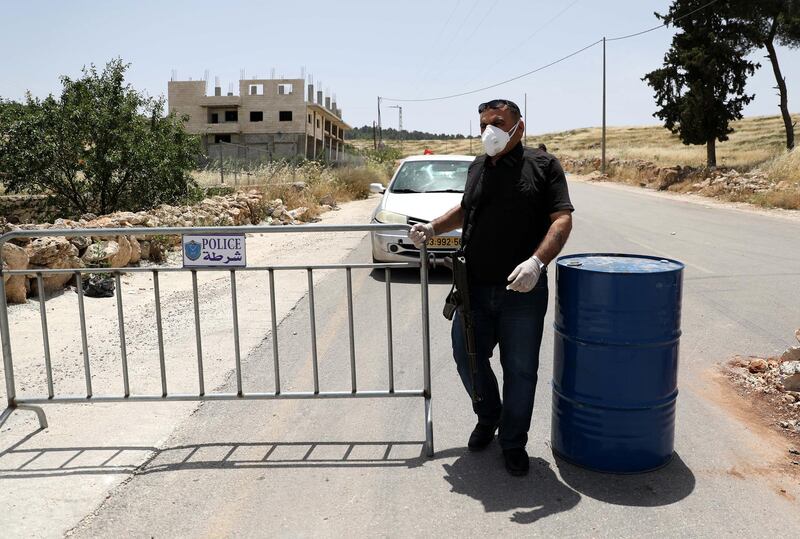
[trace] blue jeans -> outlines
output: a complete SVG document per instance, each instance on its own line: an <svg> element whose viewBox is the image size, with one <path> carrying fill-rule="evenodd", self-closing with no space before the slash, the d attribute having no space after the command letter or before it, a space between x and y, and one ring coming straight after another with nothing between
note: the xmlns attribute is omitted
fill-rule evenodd
<svg viewBox="0 0 800 539"><path fill-rule="evenodd" d="M521 448L526 445L531 420L538 374L539 354L548 299L547 277L544 273L534 289L526 294L507 290L504 285L473 286L470 292L471 308L473 315L477 363L476 390L482 401L473 404L473 409L482 424L500 424L499 442L502 449ZM454 355L460 377L468 393L471 394L472 383L466 351L461 315L458 311L454 317L451 335ZM489 361L494 349L498 344L503 376L503 395L501 400L498 383Z"/></svg>

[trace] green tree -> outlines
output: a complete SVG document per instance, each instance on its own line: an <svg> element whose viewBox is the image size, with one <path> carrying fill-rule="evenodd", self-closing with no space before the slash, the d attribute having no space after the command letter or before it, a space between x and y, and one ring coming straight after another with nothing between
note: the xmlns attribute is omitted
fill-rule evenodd
<svg viewBox="0 0 800 539"><path fill-rule="evenodd" d="M124 75L129 65L115 58L100 73L93 65L84 69L82 77L73 80L65 76L61 77L63 88L60 98L50 96L41 100L28 94L23 104L5 102L0 109L0 178L8 192L49 194L66 216L89 212L104 214L121 209L136 210L167 203L176 203L189 195L195 186L188 172L195 164L199 142L184 131L180 119L173 114L165 115L163 98L146 97L124 82Z"/></svg>
<svg viewBox="0 0 800 539"><path fill-rule="evenodd" d="M786 81L782 74L775 46L776 42L790 48L800 48L800 3L796 0L729 0L731 17L746 24L746 36L752 43L756 47L765 49L773 70L780 98L779 105L785 127L787 148L791 150L794 146L794 127L788 106L788 99Z"/></svg>
<svg viewBox="0 0 800 539"><path fill-rule="evenodd" d="M742 118L742 108L755 97L745 93L746 80L759 65L744 58L752 47L745 36L745 26L742 22L726 18L725 10L717 7L701 9L708 0L674 0L667 15L655 15L680 30L674 36L669 51L665 54L663 67L649 73L643 78L655 91L655 97L659 110L653 115L663 120L665 127L678 135L684 144L700 145L705 144L707 148L707 166L716 167L716 141L724 142L733 131L729 122Z"/></svg>

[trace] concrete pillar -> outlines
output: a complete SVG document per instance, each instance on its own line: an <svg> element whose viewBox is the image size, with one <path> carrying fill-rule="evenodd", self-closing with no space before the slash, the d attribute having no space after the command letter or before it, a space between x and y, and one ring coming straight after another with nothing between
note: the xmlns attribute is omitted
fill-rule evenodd
<svg viewBox="0 0 800 539"><path fill-rule="evenodd" d="M323 105L323 91L319 90L317 92L317 104L321 106Z"/></svg>
<svg viewBox="0 0 800 539"><path fill-rule="evenodd" d="M304 156L307 160L308 156L308 124L307 120L309 110L306 107L306 114L304 120L304 122L306 126L304 140Z"/></svg>
<svg viewBox="0 0 800 539"><path fill-rule="evenodd" d="M310 104L314 102L314 88L313 84L309 84L308 87L307 96L307 100Z"/></svg>
<svg viewBox="0 0 800 539"><path fill-rule="evenodd" d="M326 97L325 100L325 108L330 111L331 109L331 99L330 97Z"/></svg>
<svg viewBox="0 0 800 539"><path fill-rule="evenodd" d="M316 111L314 111L312 115L312 119L313 147L313 157L316 158L317 154L317 148L316 125Z"/></svg>

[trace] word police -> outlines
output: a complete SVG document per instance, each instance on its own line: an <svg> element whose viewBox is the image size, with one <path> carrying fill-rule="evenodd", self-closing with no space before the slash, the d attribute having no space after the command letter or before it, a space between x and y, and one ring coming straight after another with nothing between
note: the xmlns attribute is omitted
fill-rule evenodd
<svg viewBox="0 0 800 539"><path fill-rule="evenodd" d="M222 250L226 249L231 250L242 250L242 242L243 238L239 237L224 237L220 238L208 237L202 237L202 247L203 251L208 250Z"/></svg>

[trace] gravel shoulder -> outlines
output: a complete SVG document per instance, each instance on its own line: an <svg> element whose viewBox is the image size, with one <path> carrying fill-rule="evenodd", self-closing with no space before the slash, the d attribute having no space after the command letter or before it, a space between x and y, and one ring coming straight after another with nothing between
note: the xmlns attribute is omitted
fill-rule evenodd
<svg viewBox="0 0 800 539"><path fill-rule="evenodd" d="M15 412L0 431L0 498L5 514L3 529L6 536L62 536L101 503L109 491L130 478L183 419L200 407L196 402L174 403L88 404L46 406L50 428L39 433L35 415L25 411ZM192 289L189 272L162 273L159 278L167 381L170 393L197 393L198 384ZM161 387L153 285L151 273L131 273L122 277L122 294L125 311L124 326L132 394L161 394ZM198 281L206 392L223 385L233 368L232 312L229 275L224 272L200 272ZM341 262L368 233L306 233L248 235L248 265L324 264ZM58 396L86 396L77 297L73 287L47 300L46 305L55 392ZM115 298L85 298L91 376L94 395L122 395L121 351ZM12 350L18 397L47 395L39 305L35 299L26 304L9 306ZM237 277L240 342L242 358L262 343L270 328L269 282L262 273L241 272ZM275 272L277 323L289 314L307 293L306 271ZM91 460L101 458L119 473L94 476L77 473L85 467L99 464L87 461L82 447L102 446L107 438L141 448L138 452L125 451L125 460L91 451ZM378 199L374 198L343 204L340 210L322 214L321 224L367 223ZM16 450L34 435L38 447L48 450L27 453ZM325 279L331 272L319 271L314 274L315 284ZM179 266L179 253L172 253L168 265ZM4 383L0 395L5 399Z"/></svg>

